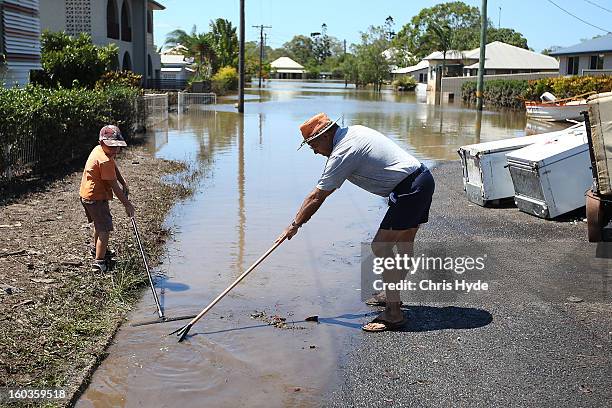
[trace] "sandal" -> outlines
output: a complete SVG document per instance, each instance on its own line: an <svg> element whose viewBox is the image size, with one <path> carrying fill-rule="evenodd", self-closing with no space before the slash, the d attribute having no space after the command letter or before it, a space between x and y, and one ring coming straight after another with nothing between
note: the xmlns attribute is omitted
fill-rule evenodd
<svg viewBox="0 0 612 408"><path fill-rule="evenodd" d="M402 320L398 322L388 322L384 320L377 318L374 319L368 323L362 326L362 330L368 332L374 332L395 331L399 331L407 324L408 320L405 316Z"/></svg>

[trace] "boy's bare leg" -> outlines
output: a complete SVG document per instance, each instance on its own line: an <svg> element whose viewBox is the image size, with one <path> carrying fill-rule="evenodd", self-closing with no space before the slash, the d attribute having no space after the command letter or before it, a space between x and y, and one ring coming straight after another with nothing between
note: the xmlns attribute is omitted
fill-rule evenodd
<svg viewBox="0 0 612 408"><path fill-rule="evenodd" d="M95 241L96 251L96 260L104 260L105 258L107 248L110 236L110 232L106 231L105 232L99 231L101 232L97 232L97 240Z"/></svg>
<svg viewBox="0 0 612 408"><path fill-rule="evenodd" d="M95 253L95 249L97 245L98 238L98 234L94 224L92 224L93 239L93 243L94 251Z"/></svg>

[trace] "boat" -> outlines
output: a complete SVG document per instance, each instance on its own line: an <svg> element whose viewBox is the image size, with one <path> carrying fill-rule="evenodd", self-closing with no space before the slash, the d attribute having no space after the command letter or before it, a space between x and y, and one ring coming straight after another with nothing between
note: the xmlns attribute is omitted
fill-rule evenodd
<svg viewBox="0 0 612 408"><path fill-rule="evenodd" d="M591 162L586 131L584 124L579 131L541 143L534 144L506 154L509 172L513 181L515 203L521 211L546 219L554 218L585 206L585 193L592 184Z"/></svg>
<svg viewBox="0 0 612 408"><path fill-rule="evenodd" d="M585 125L581 123L562 130L532 135L462 146L458 150L462 166L464 190L470 202L483 206L491 204L499 204L499 200L513 198L515 192L511 177L507 167L506 154L515 150L538 143L544 143L550 140L575 133L584 133Z"/></svg>
<svg viewBox="0 0 612 408"><path fill-rule="evenodd" d="M583 121L584 118L581 112L586 111L588 108L586 99L580 98L592 94L592 92L565 99L558 99L548 92L541 95L541 102L529 101L524 101L528 118L547 122L566 121Z"/></svg>

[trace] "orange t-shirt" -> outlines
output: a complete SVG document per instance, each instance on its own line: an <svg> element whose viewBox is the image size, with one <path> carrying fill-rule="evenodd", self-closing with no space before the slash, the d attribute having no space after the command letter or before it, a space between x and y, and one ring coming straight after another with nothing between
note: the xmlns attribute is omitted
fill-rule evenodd
<svg viewBox="0 0 612 408"><path fill-rule="evenodd" d="M80 197L89 200L111 200L113 197L112 189L109 182L117 179L115 167L115 161L107 156L101 146L97 145L91 152L86 163L81 182L80 189Z"/></svg>

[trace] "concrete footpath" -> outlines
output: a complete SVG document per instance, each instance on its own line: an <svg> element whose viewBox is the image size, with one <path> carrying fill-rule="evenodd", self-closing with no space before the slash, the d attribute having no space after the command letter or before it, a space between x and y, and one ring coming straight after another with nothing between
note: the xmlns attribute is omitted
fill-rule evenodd
<svg viewBox="0 0 612 408"><path fill-rule="evenodd" d="M404 291L403 297L409 322L404 331L357 335L349 352L343 359L340 386L330 392L322 406L330 407L596 407L612 406L612 260L595 257L596 245L586 242L586 224L579 213L560 221L547 221L529 215L508 204L505 208L483 208L469 203L464 196L459 162L440 163L433 171L436 182L436 192L429 222L416 239L466 243L487 248L487 258L494 266L489 272L490 291L483 293L452 298L413 301Z"/></svg>

